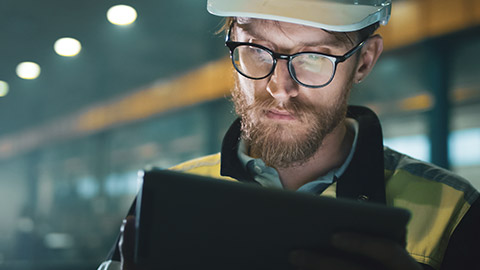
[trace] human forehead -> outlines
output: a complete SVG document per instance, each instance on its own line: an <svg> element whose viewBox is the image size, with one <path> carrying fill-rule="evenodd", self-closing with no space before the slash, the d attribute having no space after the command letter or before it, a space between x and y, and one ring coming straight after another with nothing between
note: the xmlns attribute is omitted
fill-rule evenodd
<svg viewBox="0 0 480 270"><path fill-rule="evenodd" d="M239 38L243 37L268 41L275 43L279 41L282 43L293 43L306 46L321 46L344 47L345 44L335 35L322 29L298 24L277 21L249 18L237 18L234 27L234 31Z"/></svg>

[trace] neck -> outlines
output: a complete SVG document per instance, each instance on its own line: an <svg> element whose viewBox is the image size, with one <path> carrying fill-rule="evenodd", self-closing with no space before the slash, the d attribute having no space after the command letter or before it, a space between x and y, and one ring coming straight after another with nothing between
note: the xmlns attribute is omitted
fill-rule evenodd
<svg viewBox="0 0 480 270"><path fill-rule="evenodd" d="M303 164L297 166L286 168L276 168L278 172L284 188L292 190L296 190L303 185L316 179L321 176L326 174L333 169L340 167L346 159L351 149L354 137L353 131L348 129L345 121L342 121L332 132L325 137L323 142L312 158Z"/></svg>

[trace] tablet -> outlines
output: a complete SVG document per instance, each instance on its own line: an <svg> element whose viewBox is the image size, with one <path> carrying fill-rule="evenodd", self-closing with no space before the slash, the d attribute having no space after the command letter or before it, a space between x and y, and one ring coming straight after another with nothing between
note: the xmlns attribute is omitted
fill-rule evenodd
<svg viewBox="0 0 480 270"><path fill-rule="evenodd" d="M211 178L165 170L153 170L144 173L142 186L137 199L136 218L136 262L144 269L207 269L211 270L240 269L273 269L277 270L290 269L287 256L292 249L313 249L328 252L333 250L329 243L333 233L343 231L357 232L389 238L405 247L406 225L410 216L407 210L351 200L329 198L310 194L262 187L255 185Z"/></svg>

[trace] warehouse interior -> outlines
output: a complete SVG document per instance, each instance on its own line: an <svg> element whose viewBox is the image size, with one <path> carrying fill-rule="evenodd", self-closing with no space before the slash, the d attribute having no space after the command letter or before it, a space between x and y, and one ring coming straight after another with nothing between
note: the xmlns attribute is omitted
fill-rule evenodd
<svg viewBox="0 0 480 270"><path fill-rule="evenodd" d="M121 223L137 192L139 171L153 167L166 168L190 159L219 151L224 133L236 116L228 94L233 84L233 71L223 35L217 32L223 21L206 11L206 1L190 0L161 1L151 0L83 0L5 0L0 3L0 120L0 269L95 269L105 257L116 239ZM373 72L360 84L353 89L350 103L367 106L378 114L382 123L385 145L415 157L452 170L470 181L476 188L480 190L480 0L393 0L391 22L378 31L384 39L385 49ZM127 5L136 9L137 17L133 23L126 25L112 24L107 17L107 11L115 5ZM76 56L61 56L54 49L54 42L63 37L73 37L81 43L81 50ZM23 62L34 62L42 69L35 79L20 78L17 67Z"/></svg>

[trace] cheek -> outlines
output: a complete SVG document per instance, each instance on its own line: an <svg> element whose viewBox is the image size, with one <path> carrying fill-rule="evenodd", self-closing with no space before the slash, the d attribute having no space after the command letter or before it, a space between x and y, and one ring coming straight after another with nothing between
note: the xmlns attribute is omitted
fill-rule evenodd
<svg viewBox="0 0 480 270"><path fill-rule="evenodd" d="M345 94L345 91L349 92L352 85L353 73L351 68L346 66L339 66L331 83L325 87L320 89L325 96L326 99L333 100L337 100L341 96Z"/></svg>
<svg viewBox="0 0 480 270"><path fill-rule="evenodd" d="M353 56L350 58L345 62L339 64L338 63L336 72L331 84L335 84L337 88L338 87L345 88L351 81L355 74L354 74L356 63L355 59L353 58L356 56Z"/></svg>
<svg viewBox="0 0 480 270"><path fill-rule="evenodd" d="M270 95L267 93L266 88L268 81L267 79L259 80L252 80L239 75L237 75L237 79L238 85L243 93L246 99L246 102L250 105L259 100L265 100L266 96Z"/></svg>
<svg viewBox="0 0 480 270"><path fill-rule="evenodd" d="M322 88L316 89L312 88L302 89L303 91L298 97L299 101L303 102L303 103L312 105L314 109L315 108L322 110L326 108L330 107L338 102L344 94L344 89L345 89L342 85L340 81L336 82L332 81L330 84Z"/></svg>
<svg viewBox="0 0 480 270"><path fill-rule="evenodd" d="M236 79L237 87L240 92L241 92L244 98L246 103L249 105L253 103L254 97L254 88L249 80L248 80L237 74Z"/></svg>
<svg viewBox="0 0 480 270"><path fill-rule="evenodd" d="M339 68L336 72L334 77L330 84L326 87L329 88L335 88L335 89L339 88L343 88L342 86L346 83L347 79L347 75L344 69Z"/></svg>

